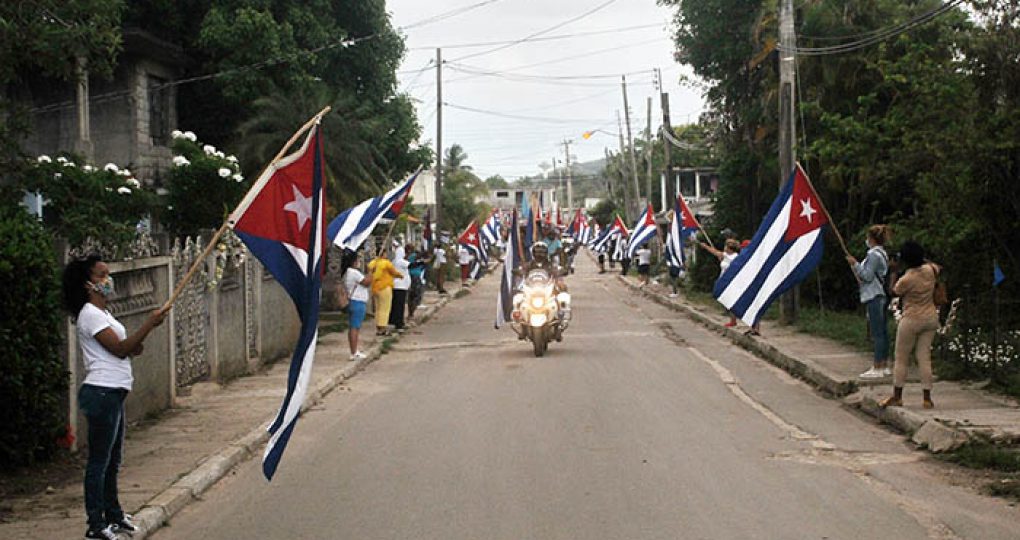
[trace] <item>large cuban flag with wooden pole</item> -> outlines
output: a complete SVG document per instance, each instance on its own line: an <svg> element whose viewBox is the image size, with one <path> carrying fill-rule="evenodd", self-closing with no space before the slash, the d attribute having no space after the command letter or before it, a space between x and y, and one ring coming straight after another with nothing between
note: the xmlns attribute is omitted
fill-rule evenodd
<svg viewBox="0 0 1020 540"><path fill-rule="evenodd" d="M294 428L307 392L316 348L325 234L322 145L318 125L314 125L299 150L270 164L228 220L235 232L289 295L297 308L301 326L298 342L293 354L288 374L286 394L278 414L268 429L271 435L263 457L263 473L271 481Z"/></svg>
<svg viewBox="0 0 1020 540"><path fill-rule="evenodd" d="M678 195L675 204L674 212L666 242L666 256L667 264L674 268L684 268L686 263L685 258L685 240L696 234L701 227L687 205L682 195Z"/></svg>
<svg viewBox="0 0 1020 540"><path fill-rule="evenodd" d="M497 329L510 322L513 308L512 301L514 289L514 271L521 263L520 243L516 209L514 209L511 219L513 226L509 227L508 239L500 287L497 297L495 327Z"/></svg>
<svg viewBox="0 0 1020 540"><path fill-rule="evenodd" d="M473 254L474 258L470 271L470 278L478 280L481 275L483 264L487 264L487 256L485 252L482 248L479 229L476 219L471 222L458 238L459 244Z"/></svg>
<svg viewBox="0 0 1020 540"><path fill-rule="evenodd" d="M829 222L826 211L804 171L797 165L775 200L761 225L748 246L744 248L714 286L714 297L744 322L753 326L776 298L806 278L819 263L823 253L823 226Z"/></svg>
<svg viewBox="0 0 1020 540"><path fill-rule="evenodd" d="M626 248L625 257L631 260L635 255L637 250L659 232L654 218L654 211L650 203L635 225Z"/></svg>

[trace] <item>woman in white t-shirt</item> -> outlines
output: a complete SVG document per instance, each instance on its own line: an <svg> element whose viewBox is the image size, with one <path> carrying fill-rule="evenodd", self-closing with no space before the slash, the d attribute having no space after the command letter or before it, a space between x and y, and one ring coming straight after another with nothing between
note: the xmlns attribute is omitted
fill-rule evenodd
<svg viewBox="0 0 1020 540"><path fill-rule="evenodd" d="M408 296L408 291L411 286L412 281L409 272L409 263L405 256L406 251L402 246L395 251L392 263L396 270L402 277L394 278L392 306L390 312L388 324L392 326L399 332L403 332L405 327L405 314Z"/></svg>
<svg viewBox="0 0 1020 540"><path fill-rule="evenodd" d="M345 287L349 298L348 312L349 316L349 325L348 334L350 353L350 361L365 358L365 354L359 350L360 329L365 318L370 294L369 287L372 281L371 275L367 276L358 269L360 262L360 257L357 252L345 251L341 262L342 272L342 281L341 286Z"/></svg>
<svg viewBox="0 0 1020 540"><path fill-rule="evenodd" d="M88 524L85 538L115 539L120 531L130 534L138 530L121 508L118 496L117 476L121 461L125 429L124 402L133 385L131 357L142 353L142 342L152 330L163 322L166 313L161 309L153 310L139 329L129 336L125 328L109 311L109 302L114 293L114 284L107 265L97 255L68 263L63 273L63 294L65 307L75 324L86 376L78 394L79 407L87 419L88 458L84 480L85 502Z"/></svg>
<svg viewBox="0 0 1020 540"><path fill-rule="evenodd" d="M638 263L639 282L641 287L647 285L650 276L651 250L646 243L639 248L635 253Z"/></svg>
<svg viewBox="0 0 1020 540"><path fill-rule="evenodd" d="M731 238L726 240L723 251L721 251L703 242L699 242L700 246L711 253L719 259L720 263L720 277L726 272L732 262L738 255L740 248L740 243L735 239ZM737 322L736 317L733 313L727 311L731 320L723 325L731 328L736 326ZM758 332L754 328L753 331Z"/></svg>

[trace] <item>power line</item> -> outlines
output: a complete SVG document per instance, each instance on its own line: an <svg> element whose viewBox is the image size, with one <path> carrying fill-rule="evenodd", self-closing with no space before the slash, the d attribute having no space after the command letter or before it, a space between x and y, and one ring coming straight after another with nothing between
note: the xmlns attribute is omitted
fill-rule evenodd
<svg viewBox="0 0 1020 540"><path fill-rule="evenodd" d="M457 63L449 63L449 69L465 73L475 74L481 76L494 76L513 79L528 80L545 80L568 81L583 80L616 79L620 77L621 73L575 75L549 75L518 73L504 71L486 70L483 68ZM648 74L655 70L649 69L624 73L621 75L631 75Z"/></svg>
<svg viewBox="0 0 1020 540"><path fill-rule="evenodd" d="M867 37L854 41L836 45L821 47L796 47L788 51L801 56L820 56L846 53L861 49L899 35L919 26L925 24L946 13L962 3L962 0L951 0L939 7L899 24L880 29ZM780 46L779 51L787 51L786 47Z"/></svg>
<svg viewBox="0 0 1020 540"><path fill-rule="evenodd" d="M607 0L601 4L579 15L542 30L506 44L490 49L470 54L457 58L452 61L461 61L470 58L491 54L529 41L567 25L587 17L603 9L616 2L618 0Z"/></svg>
<svg viewBox="0 0 1020 540"><path fill-rule="evenodd" d="M655 24L647 24L601 30L558 35L532 38L529 42L537 42L552 41L616 33L621 33L625 32L663 26L656 22ZM480 47L497 45L514 44L520 40L502 40L500 41L492 41L456 44L448 45L424 46L408 48L409 51L422 50L433 50L436 48L451 49Z"/></svg>
<svg viewBox="0 0 1020 540"><path fill-rule="evenodd" d="M445 101L443 105L456 109L474 113L490 115L511 119L550 123L567 123L590 122L604 122L605 118L594 119L578 118L571 119L559 118L550 118L534 116L513 115L500 112L480 109L453 104Z"/></svg>

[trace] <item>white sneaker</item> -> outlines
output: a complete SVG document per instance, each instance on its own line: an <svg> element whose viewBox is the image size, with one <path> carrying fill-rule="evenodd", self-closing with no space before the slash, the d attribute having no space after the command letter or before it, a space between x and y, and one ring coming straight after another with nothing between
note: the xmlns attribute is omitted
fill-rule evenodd
<svg viewBox="0 0 1020 540"><path fill-rule="evenodd" d="M893 371L890 367L886 367L881 370L883 376L891 376L893 375Z"/></svg>
<svg viewBox="0 0 1020 540"><path fill-rule="evenodd" d="M669 298L677 298L678 296L678 294L676 293L670 293L669 296Z"/></svg>
<svg viewBox="0 0 1020 540"><path fill-rule="evenodd" d="M865 372L860 374L858 378L865 379L877 379L881 378L885 376L883 370L872 367Z"/></svg>

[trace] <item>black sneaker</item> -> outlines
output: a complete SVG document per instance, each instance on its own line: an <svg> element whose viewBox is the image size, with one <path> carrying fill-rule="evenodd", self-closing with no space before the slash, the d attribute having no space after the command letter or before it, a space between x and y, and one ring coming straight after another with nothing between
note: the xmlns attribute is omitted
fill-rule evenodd
<svg viewBox="0 0 1020 540"><path fill-rule="evenodd" d="M126 533L124 534L132 535L140 529L131 521L132 516L128 514L125 514L118 522L110 523L109 525L115 533Z"/></svg>
<svg viewBox="0 0 1020 540"><path fill-rule="evenodd" d="M88 529L85 534L85 538L90 539L117 540L119 539L118 535L112 525L108 525L102 529Z"/></svg>

